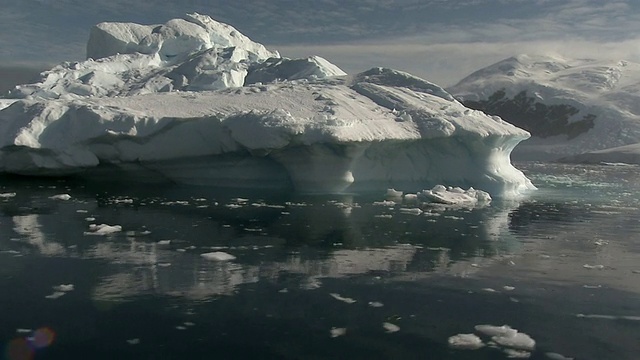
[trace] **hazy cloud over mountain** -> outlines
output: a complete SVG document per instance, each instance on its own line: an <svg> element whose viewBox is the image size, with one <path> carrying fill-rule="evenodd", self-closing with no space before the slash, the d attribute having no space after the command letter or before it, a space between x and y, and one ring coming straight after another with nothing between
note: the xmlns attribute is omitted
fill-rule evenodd
<svg viewBox="0 0 640 360"><path fill-rule="evenodd" d="M638 57L635 34L640 34L640 3L632 1L556 0L339 0L245 0L241 1L213 0L18 0L3 6L0 19L0 63L52 63L83 58L85 45L90 27L101 21L119 21L158 24L195 10L232 25L253 39L280 51L286 56L320 54L351 72L373 66L389 66L407 70L445 85L451 84L471 71L517 52L552 51L566 55L595 56L617 56L632 60Z"/></svg>

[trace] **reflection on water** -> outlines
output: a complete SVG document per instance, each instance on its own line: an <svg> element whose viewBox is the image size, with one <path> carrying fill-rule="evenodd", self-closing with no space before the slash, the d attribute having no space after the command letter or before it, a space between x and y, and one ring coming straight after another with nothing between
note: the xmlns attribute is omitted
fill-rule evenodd
<svg viewBox="0 0 640 360"><path fill-rule="evenodd" d="M279 194L228 194L203 188L112 188L62 182L8 182L0 192L16 196L0 196L0 259L5 265L0 272L0 287L5 287L0 304L20 304L6 290L17 283L38 300L62 304L66 301L88 301L118 320L117 304L153 308L157 301L171 301L171 307L190 314L196 304L212 304L213 308L200 308L199 312L216 312L212 321L258 321L248 310L268 307L267 318L305 319L306 331L314 334L318 325L330 340L328 319L339 322L335 299L356 299L350 314L342 317L353 329L370 327L372 304L381 307L379 321L399 334L420 338L421 346L412 345L409 337L390 344L367 332L354 336L348 331L339 338L358 340L339 346L361 352L351 358L386 358L368 351L381 345L410 357L425 352L444 358L505 358L503 350L486 348L471 353L446 347L446 338L473 327L472 320L513 322L537 338L539 348L528 355L543 358L545 352L560 352L582 358L631 358L639 343L623 334L639 326L628 322L640 315L640 268L638 260L640 252L640 186L635 181L637 168L581 167L562 165L520 164L541 190L519 201L496 201L486 208L426 208L419 216L403 210L414 205L382 201L382 194L308 197ZM605 335L590 335L569 341L560 332L588 331L607 319L623 319ZM87 235L91 224L120 225L123 230L101 236ZM51 287L73 280L77 281L74 291L50 301ZM234 256L232 261L214 261L200 255L218 250ZM303 356L286 344L287 351L278 348L276 358ZM283 300L287 294L305 300L292 303ZM74 352L72 347L59 349L61 358ZM16 318L6 318L8 326L19 327ZM554 330L556 317L564 318L563 325ZM0 329L9 342L12 329ZM115 347L111 355L122 356L124 350ZM70 199L51 197L65 192L71 195ZM34 271L51 263L46 274ZM223 303L226 316L215 311ZM163 319L165 310L152 313ZM317 356L335 358L335 352ZM112 331L101 337L118 336ZM62 337L70 347L74 341ZM319 309L333 309L331 315ZM28 286L31 277L39 278Z"/></svg>

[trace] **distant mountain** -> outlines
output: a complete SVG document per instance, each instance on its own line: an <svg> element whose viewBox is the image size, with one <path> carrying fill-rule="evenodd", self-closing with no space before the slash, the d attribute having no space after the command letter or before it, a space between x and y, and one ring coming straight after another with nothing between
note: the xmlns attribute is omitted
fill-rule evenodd
<svg viewBox="0 0 640 360"><path fill-rule="evenodd" d="M514 159L527 159L548 160L640 142L640 64L624 61L599 61L584 59L570 59L548 56L519 55L504 60L473 73L447 90L468 107L501 117L505 120L530 132L533 138L517 146L513 153Z"/></svg>

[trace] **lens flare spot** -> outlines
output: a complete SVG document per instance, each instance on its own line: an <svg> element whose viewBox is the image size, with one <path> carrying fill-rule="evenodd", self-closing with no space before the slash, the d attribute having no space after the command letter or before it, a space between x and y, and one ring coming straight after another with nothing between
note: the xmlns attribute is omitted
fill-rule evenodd
<svg viewBox="0 0 640 360"><path fill-rule="evenodd" d="M41 328L35 331L33 335L33 341L32 343L34 347L38 349L48 347L54 342L55 338L55 333L52 329L44 327L46 328Z"/></svg>

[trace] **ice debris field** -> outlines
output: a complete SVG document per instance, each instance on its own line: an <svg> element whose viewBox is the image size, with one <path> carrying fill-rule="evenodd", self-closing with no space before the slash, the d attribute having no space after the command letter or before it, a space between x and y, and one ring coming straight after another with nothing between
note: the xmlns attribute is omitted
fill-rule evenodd
<svg viewBox="0 0 640 360"><path fill-rule="evenodd" d="M441 87L407 73L385 68L375 68L350 76L323 58L289 59L250 40L232 27L200 14L188 14L182 19L173 19L162 25L142 25L127 23L100 23L91 30L86 61L65 63L43 72L38 83L17 86L0 105L0 173L36 176L80 176L92 179L115 178L146 182L169 182L230 187L292 189L302 192L330 193L393 188L414 191L441 185L480 189L494 196L514 196L534 187L525 176L511 165L509 157L513 148L530 134L494 116L466 108Z"/></svg>

